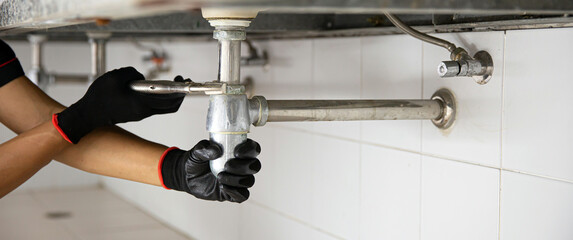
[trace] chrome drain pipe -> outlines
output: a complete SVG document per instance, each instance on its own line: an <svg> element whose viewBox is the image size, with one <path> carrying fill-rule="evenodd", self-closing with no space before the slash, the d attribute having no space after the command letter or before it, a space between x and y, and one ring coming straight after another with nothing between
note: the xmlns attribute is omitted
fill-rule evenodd
<svg viewBox="0 0 573 240"><path fill-rule="evenodd" d="M450 127L454 122L456 110L456 103L453 95L448 89L440 89L434 95L431 100L267 100L261 96L255 96L250 101L250 112L252 121L255 126L261 126L268 122L291 122L314 121L348 121L371 120L431 120L437 127L445 129Z"/></svg>
<svg viewBox="0 0 573 240"><path fill-rule="evenodd" d="M234 153L235 147L247 140L247 134L250 128L251 122L249 118L248 103L248 99L245 93L245 87L240 82L241 42L246 39L246 35L245 28L249 26L251 20L239 19L213 19L208 21L215 29L213 34L213 38L218 40L219 50L219 62L218 83L222 84L222 91L218 94L211 94L207 118L207 130L209 133L211 141L219 143L223 148L223 154L220 158L210 161L210 167L212 172L216 176L223 171L226 163L230 159L235 158Z"/></svg>

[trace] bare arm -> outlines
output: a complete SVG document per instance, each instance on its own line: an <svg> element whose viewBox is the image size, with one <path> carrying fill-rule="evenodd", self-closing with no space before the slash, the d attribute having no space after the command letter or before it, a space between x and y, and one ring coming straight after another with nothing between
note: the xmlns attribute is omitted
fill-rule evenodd
<svg viewBox="0 0 573 240"><path fill-rule="evenodd" d="M92 173L161 186L157 170L158 162L166 147L162 145L144 140L118 127L99 128L83 138L81 142L75 145L70 144L54 157L58 161L73 167ZM0 102L2 106L0 110L0 121L15 132L19 134L27 131L45 122L50 122L52 114L60 112L65 107L52 99L39 89L24 76L22 76L0 88Z"/></svg>
<svg viewBox="0 0 573 240"><path fill-rule="evenodd" d="M0 198L4 196L19 186L43 167L50 162L52 157L70 144L64 140L53 126L48 121L33 129L22 134L0 145L0 177Z"/></svg>

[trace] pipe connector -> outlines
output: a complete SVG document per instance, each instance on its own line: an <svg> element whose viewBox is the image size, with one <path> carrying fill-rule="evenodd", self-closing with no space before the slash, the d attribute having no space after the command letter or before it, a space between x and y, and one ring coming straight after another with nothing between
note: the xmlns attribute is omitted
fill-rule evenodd
<svg viewBox="0 0 573 240"><path fill-rule="evenodd" d="M219 40L239 41L245 40L246 38L246 32L243 30L231 30L219 29L215 29L213 33L213 38Z"/></svg>
<svg viewBox="0 0 573 240"><path fill-rule="evenodd" d="M462 51L455 51L451 53L452 61L444 61L439 64L437 71L439 76L443 78L448 77L472 77L477 83L482 85L487 83L491 78L493 74L493 61L490 54L485 51L478 51L472 58L466 51L462 49Z"/></svg>
<svg viewBox="0 0 573 240"><path fill-rule="evenodd" d="M253 96L249 101L249 113L251 121L253 125L258 127L260 126L264 126L267 122L269 114L269 110L268 103L265 97L261 96Z"/></svg>

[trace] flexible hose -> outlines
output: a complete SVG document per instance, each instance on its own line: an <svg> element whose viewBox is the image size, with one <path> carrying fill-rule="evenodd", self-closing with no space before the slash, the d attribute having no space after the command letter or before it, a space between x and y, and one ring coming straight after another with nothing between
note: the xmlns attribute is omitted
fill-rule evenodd
<svg viewBox="0 0 573 240"><path fill-rule="evenodd" d="M429 43L445 48L450 52L452 52L456 49L456 45L445 40L427 35L427 34L422 33L408 26L399 19L394 15L389 13L385 13L386 17L398 28L404 32L416 38Z"/></svg>

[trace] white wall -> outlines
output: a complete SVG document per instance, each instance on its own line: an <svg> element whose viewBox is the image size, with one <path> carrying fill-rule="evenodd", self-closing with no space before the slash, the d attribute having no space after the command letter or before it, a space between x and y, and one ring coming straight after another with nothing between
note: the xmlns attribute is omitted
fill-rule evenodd
<svg viewBox="0 0 573 240"><path fill-rule="evenodd" d="M459 109L458 120L452 129L445 131L437 129L428 121L400 121L321 123L270 123L265 127L253 129L250 137L262 143L263 152L260 157L263 167L249 201L242 204L204 202L182 194L106 178L105 185L189 235L198 239L504 239L573 239L573 190L572 111L570 107L573 85L567 70L573 63L567 54L573 52L573 29L553 29L501 32L438 34L473 52L484 49L492 54L495 64L494 76L488 85L481 86L466 78L439 79L436 72L437 63L449 57L445 50L403 35L377 37L267 41L257 43L271 55L270 69L255 67L243 68L242 76L254 78L256 93L271 99L392 99L396 98L427 99L439 88L447 87L457 95ZM177 115L156 117L126 127L150 139L187 148L208 135L204 130L206 103L204 98L189 97ZM168 76L183 73L198 81L213 79L216 75L216 43L164 44L178 64ZM118 55L131 56L136 53L124 44L112 44L109 63L114 67L133 63Z"/></svg>
<svg viewBox="0 0 573 240"><path fill-rule="evenodd" d="M428 99L438 88L447 87L457 95L459 115L452 129L445 131L437 129L428 121L395 121L327 123L269 123L266 127L252 129L250 137L261 143L263 151L260 157L263 167L247 202L240 204L201 201L182 193L116 179L103 178L103 185L195 239L489 239L573 239L573 147L572 111L569 106L573 99L573 82L567 70L573 63L569 53L573 52L573 29L549 29L500 32L438 34L473 52L485 49L493 55L495 73L489 84L481 86L466 78L439 79L436 72L437 64L450 56L445 50L403 35L375 37L264 41L256 44L270 52L271 64L267 70L257 67L243 68L242 76L254 78L256 93L271 99L391 99L395 98ZM125 124L124 127L148 139L188 149L207 136L205 125L206 97L188 97L178 114L155 116L138 123ZM212 42L165 42L164 46L172 57L173 69L161 77L166 78L179 74L200 81L216 79L217 66L216 44ZM140 52L127 43L110 43L108 51L108 69L132 64L141 69Z"/></svg>

